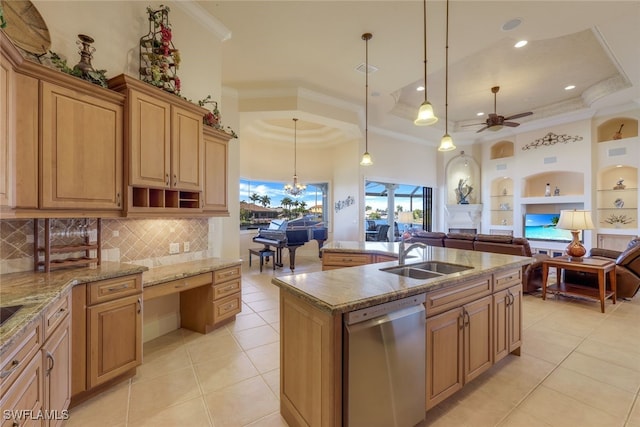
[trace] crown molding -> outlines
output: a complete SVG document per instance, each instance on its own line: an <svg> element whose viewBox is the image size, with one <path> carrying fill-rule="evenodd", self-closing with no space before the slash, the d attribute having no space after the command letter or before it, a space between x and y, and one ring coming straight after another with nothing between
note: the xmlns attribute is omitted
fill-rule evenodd
<svg viewBox="0 0 640 427"><path fill-rule="evenodd" d="M232 35L231 31L221 22L210 14L207 10L195 2L189 1L176 1L174 4L181 9L192 19L198 22L217 36L220 41L225 41L230 39Z"/></svg>

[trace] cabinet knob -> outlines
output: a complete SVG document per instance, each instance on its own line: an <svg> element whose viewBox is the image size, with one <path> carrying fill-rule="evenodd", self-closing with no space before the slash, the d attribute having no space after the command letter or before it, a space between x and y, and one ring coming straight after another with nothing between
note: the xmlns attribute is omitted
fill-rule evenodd
<svg viewBox="0 0 640 427"><path fill-rule="evenodd" d="M119 208L121 205L121 200L120 196L121 197L119 192L118 191L116 198L116 203Z"/></svg>
<svg viewBox="0 0 640 427"><path fill-rule="evenodd" d="M0 378L5 378L7 377L19 367L20 361L16 359L15 359L11 362L10 366L11 366L9 369L5 370L0 373Z"/></svg>
<svg viewBox="0 0 640 427"><path fill-rule="evenodd" d="M170 182L169 181L169 175L167 172L165 175L165 185L168 186L169 186Z"/></svg>
<svg viewBox="0 0 640 427"><path fill-rule="evenodd" d="M176 174L173 174L173 185L174 187L177 186L177 178Z"/></svg>

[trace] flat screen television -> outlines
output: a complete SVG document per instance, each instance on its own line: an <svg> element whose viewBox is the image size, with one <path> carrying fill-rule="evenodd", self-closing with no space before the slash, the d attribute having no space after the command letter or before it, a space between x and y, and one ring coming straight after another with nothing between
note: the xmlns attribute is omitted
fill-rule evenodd
<svg viewBox="0 0 640 427"><path fill-rule="evenodd" d="M524 237L530 240L545 241L568 242L572 242L572 235L570 230L558 229L555 226L559 218L560 213L526 213L524 220ZM580 232L579 237L582 242L582 232Z"/></svg>

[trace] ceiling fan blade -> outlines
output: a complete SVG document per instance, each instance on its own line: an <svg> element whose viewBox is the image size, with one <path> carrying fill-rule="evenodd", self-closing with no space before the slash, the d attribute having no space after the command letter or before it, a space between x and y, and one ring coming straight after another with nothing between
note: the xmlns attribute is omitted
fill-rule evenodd
<svg viewBox="0 0 640 427"><path fill-rule="evenodd" d="M505 116L505 120L510 120L525 117L533 114L533 112L523 112L525 113L521 113L506 117Z"/></svg>
<svg viewBox="0 0 640 427"><path fill-rule="evenodd" d="M520 123L514 122L510 122L506 121L502 123L504 124L502 125L510 127L516 127L520 125Z"/></svg>
<svg viewBox="0 0 640 427"><path fill-rule="evenodd" d="M490 127L488 126L486 126L476 131L476 133L482 132L483 131L488 128Z"/></svg>

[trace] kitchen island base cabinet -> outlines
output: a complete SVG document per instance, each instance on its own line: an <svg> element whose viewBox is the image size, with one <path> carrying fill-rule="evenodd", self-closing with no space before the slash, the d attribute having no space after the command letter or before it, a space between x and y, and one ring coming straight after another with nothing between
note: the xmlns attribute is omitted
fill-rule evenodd
<svg viewBox="0 0 640 427"><path fill-rule="evenodd" d="M491 330L492 326L492 299L490 295L477 300L427 319L426 323L427 373L426 377L427 387L426 410L430 409L459 390L467 383L486 371L492 364Z"/></svg>
<svg viewBox="0 0 640 427"><path fill-rule="evenodd" d="M332 315L315 307L306 301L281 291L280 295L281 345L281 371L280 376L281 398L281 414L290 426L323 426L330 427L342 425L342 369L342 315Z"/></svg>
<svg viewBox="0 0 640 427"><path fill-rule="evenodd" d="M519 356L522 342L522 314L521 310L522 298L522 285L517 285L510 288L497 292L493 295L494 301L494 364L511 353Z"/></svg>

